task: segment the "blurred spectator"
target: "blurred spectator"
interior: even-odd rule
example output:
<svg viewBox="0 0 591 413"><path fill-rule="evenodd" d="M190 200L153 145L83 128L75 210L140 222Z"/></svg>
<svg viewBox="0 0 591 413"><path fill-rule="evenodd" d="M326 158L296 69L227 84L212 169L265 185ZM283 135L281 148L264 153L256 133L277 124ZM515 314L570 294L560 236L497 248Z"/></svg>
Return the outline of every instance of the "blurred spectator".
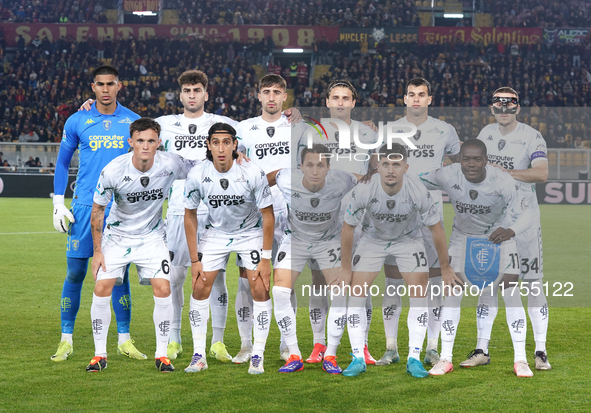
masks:
<svg viewBox="0 0 591 413"><path fill-rule="evenodd" d="M58 2L40 1L25 2L16 0L0 0L0 8L1 12L0 17L2 22L55 23L106 23L107 21L103 11L105 9L117 9L117 0L101 0L100 3L92 0L67 0Z"/></svg>

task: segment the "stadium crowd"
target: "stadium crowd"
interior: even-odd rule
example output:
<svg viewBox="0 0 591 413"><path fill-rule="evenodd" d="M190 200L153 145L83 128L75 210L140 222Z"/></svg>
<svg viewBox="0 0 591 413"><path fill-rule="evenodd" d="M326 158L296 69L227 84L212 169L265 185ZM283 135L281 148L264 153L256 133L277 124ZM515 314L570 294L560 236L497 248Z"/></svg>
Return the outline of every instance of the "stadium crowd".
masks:
<svg viewBox="0 0 591 413"><path fill-rule="evenodd" d="M7 22L50 23L108 23L104 10L117 8L115 0L103 0L99 1L89 0L63 0L57 1L39 0L35 0L28 2L13 0L0 0L0 21Z"/></svg>
<svg viewBox="0 0 591 413"><path fill-rule="evenodd" d="M228 116L240 120L255 116L261 110L257 99L255 73L252 64L261 62L266 39L257 44L215 43L200 39L169 39L153 38L143 41L119 38L98 40L90 38L78 43L68 37L52 43L45 39L36 39L26 48L21 44L6 72L0 67L0 111L3 115L0 127L0 140L5 141L36 142L60 142L64 122L92 93L86 86L90 69L97 66L101 57L119 68L124 85L118 97L121 103L142 116L155 117L179 111L177 76L181 71L195 67L205 71L210 78L209 95L205 111ZM488 46L458 43L445 45L410 45L388 49L383 42L377 45L376 54L360 54L351 47L338 43L328 47L319 41L319 52L332 62L331 70L309 87L301 80L294 90L295 106L324 106L325 87L332 79L347 78L357 85L360 96L357 106L374 107L403 106L404 83L414 76L422 76L430 80L433 86L433 107L447 107L468 108L488 106L491 92L500 84L510 85L521 93L521 106L533 108L534 114L541 108L590 106L591 102L590 85L591 43L580 45L539 44L527 46L492 44ZM557 134L547 138L550 147L574 147L579 136L584 139L587 134L583 123L566 121L572 126L548 125L547 131ZM268 71L282 75L289 81L290 67L271 60ZM463 140L471 135L464 116L457 115L451 123L459 130L464 129ZM474 128L489 120L482 117ZM565 110L565 116L574 116L572 111ZM1 37L0 48L4 49Z"/></svg>
<svg viewBox="0 0 591 413"><path fill-rule="evenodd" d="M493 15L495 27L536 27L549 28L572 27L587 27L588 17L588 10L590 9L591 3L584 1L578 1L560 2L553 0L523 0L518 2L510 0L487 0L483 2L483 11Z"/></svg>
<svg viewBox="0 0 591 413"><path fill-rule="evenodd" d="M398 26L419 26L419 20L414 0L397 0L391 1L379 0L367 1L345 0L341 1L331 0L296 0L287 2L260 0L249 0L239 1L227 0L200 2L192 0L168 0L164 8L179 10L179 16L183 24L230 24L241 25L245 24L312 25L351 27Z"/></svg>

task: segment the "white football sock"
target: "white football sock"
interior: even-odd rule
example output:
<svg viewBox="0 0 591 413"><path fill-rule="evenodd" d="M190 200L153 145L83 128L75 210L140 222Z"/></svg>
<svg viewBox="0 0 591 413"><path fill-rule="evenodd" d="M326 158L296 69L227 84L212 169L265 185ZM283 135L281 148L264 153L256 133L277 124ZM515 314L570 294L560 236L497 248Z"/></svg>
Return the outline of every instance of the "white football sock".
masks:
<svg viewBox="0 0 591 413"><path fill-rule="evenodd" d="M275 318L283 340L286 344L289 350L290 354L295 354L301 358L301 354L298 345L297 337L296 318L292 308L291 307L291 295L292 289L284 287L276 286L272 287L273 303Z"/></svg>
<svg viewBox="0 0 591 413"><path fill-rule="evenodd" d="M440 359L445 359L452 363L453 348L461 313L461 302L464 294L460 294L462 295L445 297L444 304L441 315L442 324L441 335L441 352Z"/></svg>
<svg viewBox="0 0 591 413"><path fill-rule="evenodd" d="M541 351L546 352L546 341L549 318L548 305L543 287L542 280L537 280L522 283L529 288L528 299L528 312L532 326L535 345L535 351Z"/></svg>
<svg viewBox="0 0 591 413"><path fill-rule="evenodd" d="M442 280L441 276L429 278L429 288L427 294L427 300L429 315L428 325L427 344L426 351L433 350L437 350L439 337L441 328L441 314L443 303Z"/></svg>
<svg viewBox="0 0 591 413"><path fill-rule="evenodd" d="M476 348L482 350L486 354L490 353L488 347L491 336L493 325L498 312L498 291L493 291L490 286L483 289L480 294L476 311L477 319L477 343Z"/></svg>
<svg viewBox="0 0 591 413"><path fill-rule="evenodd" d="M210 296L210 306L213 334L211 344L219 342L224 342L224 332L227 320L228 302L228 291L226 285L226 274L225 270L220 270L217 275L212 287L212 290Z"/></svg>
<svg viewBox="0 0 591 413"><path fill-rule="evenodd" d="M346 296L333 296L331 304L327 317L328 321L328 337L327 348L324 356L336 356L336 352L347 323L347 301Z"/></svg>
<svg viewBox="0 0 591 413"><path fill-rule="evenodd" d="M62 333L61 337L61 341L65 341L72 345L73 345L73 334L69 333Z"/></svg>
<svg viewBox="0 0 591 413"><path fill-rule="evenodd" d="M324 295L317 296L311 293L309 300L309 317L312 328L314 344L319 343L326 346L325 334L326 336L326 317L328 305L328 297Z"/></svg>
<svg viewBox="0 0 591 413"><path fill-rule="evenodd" d="M236 297L235 308L239 334L241 339L241 348L252 348L253 311L253 301L248 280L240 277L239 280L238 291Z"/></svg>
<svg viewBox="0 0 591 413"><path fill-rule="evenodd" d="M404 284L404 279L395 279L386 277L385 281L386 287L386 292L383 299L382 310L383 320L386 339L386 347L390 350L397 350L397 337L399 322L402 306L401 296L397 293L398 287Z"/></svg>
<svg viewBox="0 0 591 413"><path fill-rule="evenodd" d="M93 335L95 347L95 356L107 357L107 339L108 331L111 320L111 309L110 304L111 296L103 297L98 297L93 292L93 298L91 308L91 316Z"/></svg>
<svg viewBox="0 0 591 413"><path fill-rule="evenodd" d="M154 304L155 302L153 317L156 334L156 347L155 358L167 357L167 346L169 341L170 327L172 322L173 310L172 298L170 294L168 297L158 297L154 296Z"/></svg>
<svg viewBox="0 0 591 413"><path fill-rule="evenodd" d="M420 355L427 330L428 318L427 297L423 297L421 298L409 298L409 309L407 321L409 332L409 353L408 358L413 357L420 361Z"/></svg>
<svg viewBox="0 0 591 413"><path fill-rule="evenodd" d="M373 306L371 294L366 297L365 308L366 321L365 332L365 345L368 345L368 340L369 332L372 320L373 310Z"/></svg>
<svg viewBox="0 0 591 413"><path fill-rule="evenodd" d="M184 293L183 288L185 280L186 280L188 267L182 266L172 266L170 272L170 283L173 312L173 316L169 340L172 342L176 342L182 345L181 336L182 313L184 305Z"/></svg>
<svg viewBox="0 0 591 413"><path fill-rule="evenodd" d="M259 355L257 356L263 357L266 343L269 332L269 328L271 320L273 308L271 299L263 302L255 301L253 302L254 320L254 342L252 350L252 356Z"/></svg>
<svg viewBox="0 0 591 413"><path fill-rule="evenodd" d="M522 305L519 286L505 289L503 296L506 309L506 317L514 348L514 362L521 361L527 361L525 346L526 346L526 334L527 326L525 310Z"/></svg>
<svg viewBox="0 0 591 413"><path fill-rule="evenodd" d="M205 348L206 344L207 327L209 316L209 298L202 300L195 300L191 294L190 303L189 320L191 325L191 329L193 338L194 352L206 358Z"/></svg>
<svg viewBox="0 0 591 413"><path fill-rule="evenodd" d="M130 333L118 333L118 345L120 345L124 343L129 340L130 340Z"/></svg>
<svg viewBox="0 0 591 413"><path fill-rule="evenodd" d="M358 357L364 357L365 335L367 320L365 304L366 306L366 297L349 297L349 304L347 310L347 322L348 330L353 356Z"/></svg>

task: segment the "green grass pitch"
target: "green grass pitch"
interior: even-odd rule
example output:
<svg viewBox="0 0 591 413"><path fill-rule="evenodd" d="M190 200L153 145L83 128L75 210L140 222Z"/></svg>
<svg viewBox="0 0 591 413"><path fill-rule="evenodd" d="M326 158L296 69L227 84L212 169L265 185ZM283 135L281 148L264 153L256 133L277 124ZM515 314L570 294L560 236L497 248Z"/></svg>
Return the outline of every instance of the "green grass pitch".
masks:
<svg viewBox="0 0 591 413"><path fill-rule="evenodd" d="M209 412L242 411L265 412L320 411L351 412L388 411L404 412L463 411L590 411L591 401L588 356L591 326L591 282L589 276L591 265L591 208L587 206L541 206L545 271L550 290L550 323L547 347L553 371L535 372L531 379L517 378L512 371L513 351L502 307L497 317L490 347L491 365L473 369L459 369L458 364L474 346L476 333L474 308L464 308L455 347L454 362L456 369L446 376L415 380L405 372L407 338L406 311L402 312L398 342L403 362L385 367L369 366L367 372L356 378L329 375L323 372L320 365L306 365L303 372L287 375L276 373L283 362L279 359L279 331L272 325L265 358L265 374L258 376L247 375L247 366L222 363L210 358L208 371L191 375L183 373L192 353L192 341L188 321L183 318L183 339L185 352L174 364L177 370L171 374L157 373L152 357L155 349L154 327L152 321L153 301L150 287L140 287L132 270L133 314L131 332L138 348L150 356L146 361L130 360L116 354L116 329L114 316L110 330L108 348L110 355L108 369L102 373L88 374L84 369L94 354L90 320L90 308L93 285L92 276L87 277L74 338L74 354L67 362L57 363L49 361L60 339L59 302L65 271L65 236L54 231L51 220L52 205L50 199L17 199L1 198L0 206L0 411L37 412L155 412ZM225 340L232 356L239 350L240 343L233 309L237 283L237 271L232 265L228 272L229 311ZM303 355L307 358L312 348L312 334L307 315L307 300L299 299L298 336ZM384 352L385 342L380 314L381 298L374 300L375 314L370 335L370 350L377 359ZM350 360L348 336L345 332L338 354L340 365L345 368ZM558 283L573 282L572 297L555 297ZM531 328L528 324L527 353L531 366L534 349ZM445 204L447 232L451 229L451 207ZM187 283L185 290L188 303L189 288Z"/></svg>

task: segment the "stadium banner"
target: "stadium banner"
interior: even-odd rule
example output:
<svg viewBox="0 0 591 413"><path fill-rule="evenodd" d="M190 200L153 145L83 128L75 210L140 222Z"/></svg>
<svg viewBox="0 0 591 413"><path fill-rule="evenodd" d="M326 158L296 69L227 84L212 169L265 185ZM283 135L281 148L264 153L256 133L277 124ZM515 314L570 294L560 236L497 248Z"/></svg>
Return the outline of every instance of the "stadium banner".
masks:
<svg viewBox="0 0 591 413"><path fill-rule="evenodd" d="M555 29L544 29L543 38L545 42L549 44L556 43L560 44L577 43L583 43L589 36L589 29L583 28L559 28Z"/></svg>
<svg viewBox="0 0 591 413"><path fill-rule="evenodd" d="M419 33L418 27L395 27L373 28L357 28L341 27L339 30L339 40L342 42L354 43L358 44L366 40L368 41L369 47L373 47L384 38L385 40L386 46L390 47L394 45L406 43L418 43Z"/></svg>
<svg viewBox="0 0 591 413"><path fill-rule="evenodd" d="M591 182L585 181L548 181L544 183L538 183L536 186L536 191L539 204L564 204L587 205L591 205Z"/></svg>
<svg viewBox="0 0 591 413"><path fill-rule="evenodd" d="M509 45L515 42L519 45L536 44L542 40L542 28L503 28L481 27L419 27L419 43L442 44L450 42L453 39L467 43L474 43L483 42L484 46L490 43L498 43L502 41L506 44Z"/></svg>
<svg viewBox="0 0 591 413"><path fill-rule="evenodd" d="M216 39L222 41L238 41L244 43L251 41L259 41L268 36L272 37L276 47L299 48L311 48L314 39L321 39L324 35L329 43L333 43L338 37L339 31L338 27L311 26L288 26L266 25L255 26L205 25L144 25L140 24L120 25L74 24L32 24L2 23L1 27L7 46L12 47L16 46L18 39L22 35L27 45L37 36L41 39L47 37L50 42L56 41L63 36L74 38L78 42L85 40L90 34L94 39L110 37L114 40L120 36L124 38L131 36L136 39L147 39L153 36L171 38L180 38L190 36L201 38Z"/></svg>
<svg viewBox="0 0 591 413"><path fill-rule="evenodd" d="M124 11L130 12L139 11L149 11L156 12L160 10L160 6L161 0L123 0L123 7Z"/></svg>
<svg viewBox="0 0 591 413"><path fill-rule="evenodd" d="M47 198L51 196L53 192L53 186L54 174L31 174L9 173L0 173L0 198L5 197L40 198ZM67 198L72 198L76 175L69 175L65 196Z"/></svg>

